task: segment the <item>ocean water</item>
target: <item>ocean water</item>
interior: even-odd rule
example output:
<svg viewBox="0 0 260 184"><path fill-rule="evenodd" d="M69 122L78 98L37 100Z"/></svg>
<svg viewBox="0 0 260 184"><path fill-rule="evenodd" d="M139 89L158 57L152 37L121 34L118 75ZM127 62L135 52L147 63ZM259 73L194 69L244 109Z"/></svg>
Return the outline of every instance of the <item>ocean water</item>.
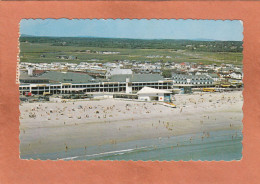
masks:
<svg viewBox="0 0 260 184"><path fill-rule="evenodd" d="M65 151L53 153L26 155L21 155L21 159L35 159L48 160L46 159L55 160L59 159L66 160L132 160L136 161L141 160L146 161L150 160L169 161L177 161L181 160L186 161L192 160L197 161L197 160L208 161L217 160L215 161L225 160L223 161L240 160L242 157L242 130L227 130L225 131L217 131L209 132L206 134L200 133L176 136L132 141L98 146L93 146L85 148L69 149L66 153ZM203 134L205 138L202 138Z"/></svg>

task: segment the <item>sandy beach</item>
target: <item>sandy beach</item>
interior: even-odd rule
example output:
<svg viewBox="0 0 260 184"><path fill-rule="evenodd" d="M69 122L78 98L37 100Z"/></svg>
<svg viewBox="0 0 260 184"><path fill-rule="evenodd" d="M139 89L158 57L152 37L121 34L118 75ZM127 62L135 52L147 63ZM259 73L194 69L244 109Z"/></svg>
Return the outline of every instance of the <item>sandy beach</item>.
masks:
<svg viewBox="0 0 260 184"><path fill-rule="evenodd" d="M239 92L213 93L205 93L174 95L175 99L176 108L167 107L158 102L143 102L118 99L88 100L60 102L28 103L22 103L20 107L20 149L21 155L40 154L67 151L71 149L84 148L87 150L90 146L114 145L137 140L143 140L156 138L160 139L175 136L202 132L201 140L210 136L209 132L221 130L242 130L242 121L243 115L242 108L243 102L242 91ZM194 138L190 137L191 141Z"/></svg>

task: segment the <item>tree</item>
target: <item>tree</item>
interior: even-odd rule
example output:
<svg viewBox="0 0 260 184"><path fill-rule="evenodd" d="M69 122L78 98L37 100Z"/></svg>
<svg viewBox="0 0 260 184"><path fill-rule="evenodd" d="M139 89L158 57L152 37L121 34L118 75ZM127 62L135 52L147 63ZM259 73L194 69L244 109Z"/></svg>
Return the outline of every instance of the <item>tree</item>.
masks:
<svg viewBox="0 0 260 184"><path fill-rule="evenodd" d="M166 69L162 71L162 76L165 78L171 78L172 77L172 73L171 70L167 69Z"/></svg>

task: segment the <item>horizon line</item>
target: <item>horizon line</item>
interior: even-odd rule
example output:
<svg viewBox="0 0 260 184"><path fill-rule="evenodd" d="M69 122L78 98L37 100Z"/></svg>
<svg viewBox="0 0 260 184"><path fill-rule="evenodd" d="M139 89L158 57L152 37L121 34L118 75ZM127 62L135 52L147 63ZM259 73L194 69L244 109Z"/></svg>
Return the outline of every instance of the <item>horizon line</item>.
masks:
<svg viewBox="0 0 260 184"><path fill-rule="evenodd" d="M18 37L39 37L56 38L95 38L112 39L123 39L140 40L182 40L199 41L228 41L243 42L243 40L219 40L204 38L184 39L186 38L137 38L115 37L106 37L90 36L79 36L81 35L75 36L58 36L44 35L46 36L40 35L32 35L22 34Z"/></svg>

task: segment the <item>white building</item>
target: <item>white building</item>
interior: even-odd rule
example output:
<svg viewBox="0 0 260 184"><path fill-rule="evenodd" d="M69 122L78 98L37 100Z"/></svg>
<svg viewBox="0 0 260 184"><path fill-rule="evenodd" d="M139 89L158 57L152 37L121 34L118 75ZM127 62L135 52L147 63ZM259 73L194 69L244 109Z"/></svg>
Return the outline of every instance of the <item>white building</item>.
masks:
<svg viewBox="0 0 260 184"><path fill-rule="evenodd" d="M133 73L131 69L128 69L114 68L113 69L111 68L107 70L106 77L108 78L113 75L132 75Z"/></svg>
<svg viewBox="0 0 260 184"><path fill-rule="evenodd" d="M143 87L138 93L137 91L138 98L139 100L146 101L154 101L152 100L159 101L163 101L170 102L172 97L171 92L166 90L157 89L149 87Z"/></svg>
<svg viewBox="0 0 260 184"><path fill-rule="evenodd" d="M239 72L232 72L230 75L231 78L236 79L240 79L240 81L243 77L243 75Z"/></svg>

